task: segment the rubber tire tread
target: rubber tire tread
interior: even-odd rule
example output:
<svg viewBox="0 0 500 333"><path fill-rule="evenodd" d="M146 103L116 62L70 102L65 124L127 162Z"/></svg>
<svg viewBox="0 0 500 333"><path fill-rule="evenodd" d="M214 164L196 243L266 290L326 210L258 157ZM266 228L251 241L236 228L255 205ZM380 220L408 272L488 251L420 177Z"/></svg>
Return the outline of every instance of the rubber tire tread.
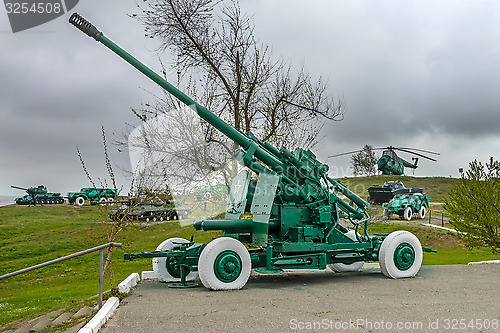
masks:
<svg viewBox="0 0 500 333"><path fill-rule="evenodd" d="M152 259L152 265L154 270L158 277L158 281L163 282L181 282L181 279L173 276L169 273L166 267L166 257L157 257ZM156 249L158 251L163 251L172 249L172 248L177 245L172 242L183 243L189 242L183 238L170 238L160 243ZM187 282L196 280L198 277L198 272L192 270L186 277Z"/></svg>
<svg viewBox="0 0 500 333"><path fill-rule="evenodd" d="M379 257L380 269L385 276L395 279L412 277L416 275L420 269L423 257L423 251L420 242L416 236L410 232L401 230L390 233L384 240L380 248ZM410 268L403 271L397 268L394 262L394 253L397 247L403 243L407 243L411 245L415 252L415 258L414 262Z"/></svg>
<svg viewBox="0 0 500 333"><path fill-rule="evenodd" d="M198 270L200 279L202 283L207 289L214 290L237 290L242 288L248 281L251 271L251 260L249 252L241 242L231 237L220 237L210 242L201 252L198 264ZM218 255L227 250L232 250L239 256L242 263L242 269L241 273L237 279L231 282L223 282L218 279L214 271L214 263Z"/></svg>

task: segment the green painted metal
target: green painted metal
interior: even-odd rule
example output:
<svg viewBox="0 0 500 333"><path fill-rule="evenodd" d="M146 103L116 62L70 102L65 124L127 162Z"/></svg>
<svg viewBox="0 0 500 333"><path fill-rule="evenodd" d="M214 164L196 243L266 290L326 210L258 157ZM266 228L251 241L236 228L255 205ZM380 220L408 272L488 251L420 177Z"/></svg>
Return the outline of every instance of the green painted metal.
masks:
<svg viewBox="0 0 500 333"><path fill-rule="evenodd" d="M34 205L41 204L39 205L52 204L64 204L64 199L60 193L50 193L44 185L40 185L36 187L24 188L16 186L10 186L13 188L22 190L26 191L27 194L21 197L15 199L16 204L21 205Z"/></svg>
<svg viewBox="0 0 500 333"><path fill-rule="evenodd" d="M390 149L383 152L381 158L377 161L378 168L383 174L388 175L403 175L405 167L413 169L416 169L418 160L417 158L414 159L414 163L409 162L398 156L394 150Z"/></svg>
<svg viewBox="0 0 500 333"><path fill-rule="evenodd" d="M396 214L403 218L406 208L410 207L412 211L412 215L418 212L422 207L429 208L429 196L425 195L421 193L407 193L405 194L399 194L393 197L388 203L384 203L382 206L388 216L391 214Z"/></svg>
<svg viewBox="0 0 500 333"><path fill-rule="evenodd" d="M84 200L88 200L92 204L98 203L102 198L109 199L107 198L115 199L118 197L116 189L102 188L94 188L90 187L88 188L82 188L77 192L69 192L67 196L69 204L74 204L77 200L77 198L83 198Z"/></svg>
<svg viewBox="0 0 500 333"><path fill-rule="evenodd" d="M413 264L415 260L415 251L411 245L407 243L401 243L396 249L394 253L394 262L397 268L401 270L402 271L408 270Z"/></svg>
<svg viewBox="0 0 500 333"><path fill-rule="evenodd" d="M394 196L407 193L423 193L423 188L409 188L405 187L401 181L388 181L381 185L375 185L368 188L369 197L368 198L368 202L374 204L382 204L390 201Z"/></svg>
<svg viewBox="0 0 500 333"><path fill-rule="evenodd" d="M216 275L221 281L228 282L232 282L240 276L242 268L242 263L240 258L236 252L228 250L219 254L216 259L214 263L214 271Z"/></svg>
<svg viewBox="0 0 500 333"><path fill-rule="evenodd" d="M196 220L193 225L195 230L222 230L226 236L236 238L244 243L251 243L255 248L249 250L252 268L265 272L280 272L286 268L311 269L325 269L328 264L339 263L349 264L360 261L377 260L384 237L368 236L369 207L368 203L337 181L328 176L328 165L321 163L311 151L297 148L293 152L285 148L278 149L254 136L251 132L243 133L232 127L207 109L194 101L110 40L89 23L74 13L70 22L114 52L178 99L193 109L205 120L240 146L234 153L234 157L248 169L239 173L232 181L224 220ZM177 264L189 271L197 270L199 256L206 245L190 242L172 250L125 254L126 259L162 257L169 258ZM220 282L235 282L243 268L240 256L230 249L219 254L214 261L213 271ZM398 261L405 263L407 259L407 248L399 249ZM352 224L348 229L340 224L341 218ZM353 239L346 234L352 230L358 235ZM361 224L364 230L363 235L356 232ZM256 174L258 180L252 179L250 170Z"/></svg>

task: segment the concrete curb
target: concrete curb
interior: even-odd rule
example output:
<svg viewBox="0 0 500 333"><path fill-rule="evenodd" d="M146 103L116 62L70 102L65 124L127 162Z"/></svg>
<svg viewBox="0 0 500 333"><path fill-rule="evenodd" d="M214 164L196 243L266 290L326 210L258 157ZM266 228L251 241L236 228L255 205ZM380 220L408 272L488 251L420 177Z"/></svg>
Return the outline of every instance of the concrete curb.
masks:
<svg viewBox="0 0 500 333"><path fill-rule="evenodd" d="M110 297L106 302L93 318L82 328L77 333L94 333L98 332L101 327L102 327L115 311L119 304L119 299L116 297Z"/></svg>
<svg viewBox="0 0 500 333"><path fill-rule="evenodd" d="M380 265L379 262L375 262L373 263L364 263L364 264L361 269L380 269Z"/></svg>
<svg viewBox="0 0 500 333"><path fill-rule="evenodd" d="M487 261L473 262L469 262L468 265L483 264L500 264L500 260L489 260Z"/></svg>
<svg viewBox="0 0 500 333"><path fill-rule="evenodd" d="M102 307L92 319L83 327L77 333L97 333L99 330L107 321L112 315L118 306L119 304L119 299L116 297L110 297ZM118 289L120 293L126 293L130 292L131 288L135 287L140 280L139 273L132 273L124 280L118 285Z"/></svg>
<svg viewBox="0 0 500 333"><path fill-rule="evenodd" d="M158 274L154 271L142 271L141 276L142 280L158 280Z"/></svg>
<svg viewBox="0 0 500 333"><path fill-rule="evenodd" d="M423 223L420 225L436 228L443 230L449 231L455 233L461 233L457 231L457 230L436 225L434 225L427 223Z"/></svg>
<svg viewBox="0 0 500 333"><path fill-rule="evenodd" d="M118 285L118 291L121 293L126 293L130 292L131 288L136 286L137 284L140 280L139 274L137 273L132 273L124 280Z"/></svg>

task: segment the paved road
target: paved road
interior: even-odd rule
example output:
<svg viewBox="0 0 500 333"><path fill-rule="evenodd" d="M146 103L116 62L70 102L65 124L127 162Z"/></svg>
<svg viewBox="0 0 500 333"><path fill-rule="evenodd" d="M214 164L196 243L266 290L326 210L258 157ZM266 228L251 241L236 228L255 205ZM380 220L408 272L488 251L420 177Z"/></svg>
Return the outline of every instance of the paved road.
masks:
<svg viewBox="0 0 500 333"><path fill-rule="evenodd" d="M102 333L129 332L286 332L294 331L319 332L325 331L360 332L500 332L500 264L482 264L478 265L423 266L417 277L409 279L392 280L387 278L376 269L339 274L328 271L310 272L292 272L275 275L253 274L245 287L238 291L210 291L202 287L182 290L168 288L166 284L145 280L124 299L111 319L101 331ZM489 326L490 330L484 330L483 326Z"/></svg>

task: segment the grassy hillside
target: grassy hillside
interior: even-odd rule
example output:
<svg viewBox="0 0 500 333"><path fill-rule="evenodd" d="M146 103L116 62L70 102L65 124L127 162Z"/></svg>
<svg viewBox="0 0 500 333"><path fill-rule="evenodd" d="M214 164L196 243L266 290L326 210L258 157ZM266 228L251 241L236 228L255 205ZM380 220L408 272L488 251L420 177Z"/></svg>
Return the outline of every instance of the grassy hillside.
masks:
<svg viewBox="0 0 500 333"><path fill-rule="evenodd" d="M418 177L406 176L384 175L378 175L380 176L360 177L352 177L339 179L342 183L358 195L365 199L368 197L368 188L375 185L381 185L388 181L392 181L401 180L406 187L419 187L423 188L425 193L430 196L430 202L443 202L450 184L453 180L453 178L441 177Z"/></svg>

